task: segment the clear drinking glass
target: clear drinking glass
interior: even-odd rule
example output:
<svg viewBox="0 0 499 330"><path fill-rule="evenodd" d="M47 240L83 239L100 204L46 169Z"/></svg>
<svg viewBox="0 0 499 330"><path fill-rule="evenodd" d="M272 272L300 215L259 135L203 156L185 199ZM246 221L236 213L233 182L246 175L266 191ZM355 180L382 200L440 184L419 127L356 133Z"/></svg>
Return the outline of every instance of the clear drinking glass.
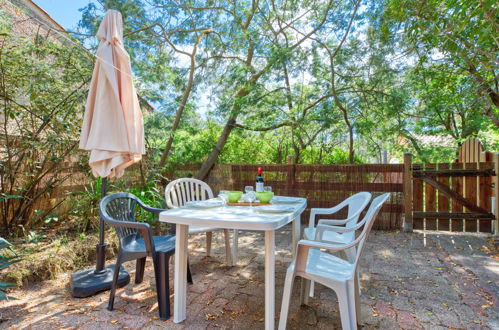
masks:
<svg viewBox="0 0 499 330"><path fill-rule="evenodd" d="M222 200L223 204L223 208L224 207L227 205L228 201L228 197L229 191L225 190L220 190L218 197Z"/></svg>
<svg viewBox="0 0 499 330"><path fill-rule="evenodd" d="M245 186L244 191L246 192L244 193L254 192L254 187L252 186Z"/></svg>
<svg viewBox="0 0 499 330"><path fill-rule="evenodd" d="M264 186L264 192L272 192L272 187L270 186Z"/></svg>
<svg viewBox="0 0 499 330"><path fill-rule="evenodd" d="M253 191L251 190L246 193L246 199L250 204L250 209L252 209L252 204L255 200L256 202L256 193ZM253 188L252 186L251 188Z"/></svg>

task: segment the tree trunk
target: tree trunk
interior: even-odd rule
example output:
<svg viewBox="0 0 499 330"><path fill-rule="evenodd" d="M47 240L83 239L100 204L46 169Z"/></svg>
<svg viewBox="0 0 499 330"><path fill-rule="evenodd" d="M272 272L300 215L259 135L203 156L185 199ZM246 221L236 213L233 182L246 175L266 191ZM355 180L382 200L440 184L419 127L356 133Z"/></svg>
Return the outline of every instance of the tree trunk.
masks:
<svg viewBox="0 0 499 330"><path fill-rule="evenodd" d="M499 128L499 117L494 114L492 106L489 106L484 112L486 116L488 116L492 121L495 125L495 126ZM499 108L499 105L496 106Z"/></svg>
<svg viewBox="0 0 499 330"><path fill-rule="evenodd" d="M494 114L493 107L499 108L499 94L492 89L489 84L482 76L477 70L476 67L466 55L464 58L467 62L470 68L466 69L478 82L479 84L479 93L487 95L490 101L490 106L483 110L483 114L491 119L495 126L499 128L499 117ZM456 66L460 67L459 65Z"/></svg>
<svg viewBox="0 0 499 330"><path fill-rule="evenodd" d="M175 120L168 140L166 145L164 149L160 160L159 167L161 169L165 166L170 152L171 150L174 138L174 134L178 127L186 105L188 99L193 87L194 75L196 68L196 56L198 44L200 43L203 36L207 34L211 33L211 29L207 29L200 34L197 38L193 50L191 54L189 54L190 58L190 66L187 86L185 88L184 92L182 96L181 102L177 110Z"/></svg>
<svg viewBox="0 0 499 330"><path fill-rule="evenodd" d="M345 121L348 127L349 135L349 163L352 164L354 163L354 144L353 129L351 123L349 122L347 114L345 114Z"/></svg>
<svg viewBox="0 0 499 330"><path fill-rule="evenodd" d="M195 177L200 180L205 180L218 158L219 155L223 149L233 128L237 118L237 113L230 117L226 123L222 132L218 140L216 145L213 149L208 157L203 163L201 168Z"/></svg>
<svg viewBox="0 0 499 330"><path fill-rule="evenodd" d="M334 99L335 103L341 111L343 115L345 123L348 129L349 135L349 163L352 164L354 163L354 144L353 127L348 117L348 112L346 108L344 107L336 93L336 88L334 82L334 67L332 70L332 76L333 74L332 81L333 81L332 86L333 87Z"/></svg>
<svg viewBox="0 0 499 330"><path fill-rule="evenodd" d="M185 109L184 97L183 98L182 103L177 110L175 120L171 130L169 138L166 145L164 149L160 160L159 167L161 170L165 166L168 159L168 157L172 147L174 138L174 134L178 127L184 110ZM188 96L189 93L190 95L190 87L188 93L184 93L185 96L186 94L185 100L187 100Z"/></svg>
<svg viewBox="0 0 499 330"><path fill-rule="evenodd" d="M240 105L238 105L237 109L233 109L232 114L229 118L215 147L207 158L203 163L201 168L195 177L201 180L206 178L226 143L230 134L236 123L236 119L240 110ZM247 83L247 87L242 88L236 95L236 99L244 97L250 93L250 89L256 84L263 74L269 71L272 67L281 63L278 59L274 60L269 60L263 69L252 75L251 79ZM291 51L296 48L304 42L322 26L326 20L333 1L329 1L326 5L326 12L322 20L312 31L305 35L293 45L287 48ZM254 43L252 39L248 37L249 47L246 56L245 62L249 69L254 69L251 64L254 56ZM244 32L247 30L252 20L254 14L258 8L257 1L252 1L252 10L248 15L245 23L242 27Z"/></svg>

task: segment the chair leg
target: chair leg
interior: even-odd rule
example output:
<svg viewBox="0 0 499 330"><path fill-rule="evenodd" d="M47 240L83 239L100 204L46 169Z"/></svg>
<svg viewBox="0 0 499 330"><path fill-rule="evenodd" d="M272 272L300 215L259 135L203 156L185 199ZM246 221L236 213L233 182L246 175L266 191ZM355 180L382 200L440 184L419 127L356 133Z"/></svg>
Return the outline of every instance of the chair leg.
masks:
<svg viewBox="0 0 499 330"><path fill-rule="evenodd" d="M233 231L232 254L232 261L234 265L236 265L238 260L238 238L239 230L235 229Z"/></svg>
<svg viewBox="0 0 499 330"><path fill-rule="evenodd" d="M300 303L302 305L308 305L309 303L309 296L310 290L311 280L310 280L303 278L302 279L301 284Z"/></svg>
<svg viewBox="0 0 499 330"><path fill-rule="evenodd" d="M293 286L293 282L295 277L294 269L288 268L286 275L284 287L283 291L283 295L278 329L281 330L286 330L287 319L289 311L290 300Z"/></svg>
<svg viewBox="0 0 499 330"><path fill-rule="evenodd" d="M338 298L339 304L339 309L341 321L342 329L348 330L352 330L356 329L355 319L352 322L351 311L356 308L350 308L349 290L347 282L345 285L335 290ZM352 326L353 323L353 328Z"/></svg>
<svg viewBox="0 0 499 330"><path fill-rule="evenodd" d="M357 248L353 247L346 250L345 251L346 256L348 261L353 264L355 262L356 254L356 249ZM359 274L360 276L359 266L357 266L356 274L357 286L358 290L358 294L361 295L360 278Z"/></svg>
<svg viewBox="0 0 499 330"><path fill-rule="evenodd" d="M309 290L308 296L313 298L314 297L315 287L315 281L310 281L310 292ZM303 239L313 239L315 238L310 238L304 233L306 233L304 230L303 235ZM299 239L299 234L298 237ZM295 248L296 250L296 247Z"/></svg>
<svg viewBox="0 0 499 330"><path fill-rule="evenodd" d="M118 253L117 259L113 276L113 279L110 294L109 301L107 309L110 311L112 311L114 307L114 303L115 295L117 284L118 279L122 261L122 257L121 253Z"/></svg>
<svg viewBox="0 0 499 330"><path fill-rule="evenodd" d="M212 238L212 232L206 232L206 250L207 256L211 256Z"/></svg>
<svg viewBox="0 0 499 330"><path fill-rule="evenodd" d="M193 284L192 276L190 268L189 262L187 259L187 281L189 284Z"/></svg>
<svg viewBox="0 0 499 330"><path fill-rule="evenodd" d="M158 304L159 314L161 320L166 320L170 318L169 290L169 267L167 254L163 252L157 252L156 257L154 261L156 272L156 283Z"/></svg>
<svg viewBox="0 0 499 330"><path fill-rule="evenodd" d="M315 285L315 281L311 281L310 286L309 297L312 297L313 299L314 295Z"/></svg>
<svg viewBox="0 0 499 330"><path fill-rule="evenodd" d="M135 283L138 284L142 282L143 280L144 273L146 260L146 256L142 258L136 259L136 266Z"/></svg>
<svg viewBox="0 0 499 330"><path fill-rule="evenodd" d="M349 311L349 320L351 329L357 329L357 307L358 309L357 302L358 289L356 286L356 281L355 276L353 279L347 282L348 303ZM360 316L359 314L359 318L360 320Z"/></svg>
<svg viewBox="0 0 499 330"><path fill-rule="evenodd" d="M231 252L230 238L230 234L228 229L224 229L225 250L226 256L226 262L228 266L232 266L233 264L233 262Z"/></svg>
<svg viewBox="0 0 499 330"><path fill-rule="evenodd" d="M356 276L357 278L353 280L354 284L355 304L356 322L359 326L361 323L361 316L360 297L360 289L359 285L360 281L359 282L358 274L356 274Z"/></svg>

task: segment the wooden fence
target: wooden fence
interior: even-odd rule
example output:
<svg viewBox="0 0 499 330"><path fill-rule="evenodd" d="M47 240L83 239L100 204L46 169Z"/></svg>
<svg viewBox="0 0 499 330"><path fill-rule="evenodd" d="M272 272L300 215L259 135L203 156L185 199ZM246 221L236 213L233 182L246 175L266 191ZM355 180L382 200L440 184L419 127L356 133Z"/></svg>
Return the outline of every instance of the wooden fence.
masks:
<svg viewBox="0 0 499 330"><path fill-rule="evenodd" d="M213 189L216 194L220 189L235 190L243 190L245 185L254 185L258 166L262 166L264 173L265 185L271 185L276 195L298 196L307 198L308 207L301 221L308 224L309 209L317 207L329 207L334 206L353 194L362 191L372 192L375 196L385 192L392 192L391 197L384 207L374 226L378 229L391 230L400 229L402 224L403 204L403 164L377 164L355 165L305 165L293 164L291 160L289 164L279 165L215 165L206 181ZM174 173L170 173L169 177L174 178L194 175L199 168L198 164L177 169ZM346 210L335 217L345 217Z"/></svg>
<svg viewBox="0 0 499 330"><path fill-rule="evenodd" d="M390 192L391 196L374 225L376 229L391 230L404 229L409 230L416 229L477 232L493 232L497 223L491 211L491 197L498 196L499 153L483 153L482 161L477 163L427 164L412 164L410 154L406 154L404 164L321 165L309 165L293 164L291 158L288 164L276 165L221 164L215 165L206 180L216 194L222 189L243 190L245 185L254 185L257 169L260 165L264 171L265 184L273 187L273 191L278 195L299 196L308 198L308 207L302 218L302 223L308 223L309 209L317 207L332 207L353 194L362 191L369 191L375 196L385 192ZM83 190L88 177L86 173L80 173L77 168L68 166L75 173L66 184L56 189L49 197L52 205L58 200L65 197L69 191L75 192ZM179 166L165 176L170 180L177 178L195 176L201 164ZM140 168L138 163L127 170L126 178L127 186L140 183ZM346 211L337 215L344 218Z"/></svg>
<svg viewBox="0 0 499 330"><path fill-rule="evenodd" d="M41 211L52 210L64 215L74 207L68 201L68 197L72 194L80 193L90 188L90 184L94 184L95 180L92 176L89 167L81 165L77 157L73 157L62 164L55 175L64 178L59 184L36 200L34 204L34 209ZM122 179L125 187L130 187L141 183L140 174L140 164L134 164L126 170ZM47 176L47 181L52 176Z"/></svg>

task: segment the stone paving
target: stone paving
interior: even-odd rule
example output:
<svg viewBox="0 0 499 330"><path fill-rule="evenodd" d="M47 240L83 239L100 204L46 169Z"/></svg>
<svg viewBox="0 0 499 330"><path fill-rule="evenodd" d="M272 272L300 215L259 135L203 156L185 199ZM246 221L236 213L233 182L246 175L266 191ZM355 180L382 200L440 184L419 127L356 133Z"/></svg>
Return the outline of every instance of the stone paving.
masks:
<svg viewBox="0 0 499 330"><path fill-rule="evenodd" d="M362 309L361 322L363 328L394 329L499 329L498 293L499 261L486 238L468 235L433 233L407 233L372 231L361 263ZM236 267L225 266L222 235L214 235L213 257L205 257L203 236L193 237L190 246L191 250L190 261L195 284L188 286L187 320L181 324L158 320L152 265L148 262L144 283L133 285L134 263L127 263L126 268L132 275L132 283L117 291L114 312L107 311L108 292L84 299L71 299L68 288L69 275L61 276L57 281L49 281L14 291L11 295L20 299L2 303L0 328L39 329L62 328L107 329L159 329L264 329L264 275L263 234L254 232L245 232L240 237L240 258ZM334 292L316 284L315 298L311 298L308 306L299 306L299 281L295 281L287 329L330 329L341 328L337 301ZM291 260L290 245L290 227L277 232L276 279L276 312L279 312L286 267Z"/></svg>

